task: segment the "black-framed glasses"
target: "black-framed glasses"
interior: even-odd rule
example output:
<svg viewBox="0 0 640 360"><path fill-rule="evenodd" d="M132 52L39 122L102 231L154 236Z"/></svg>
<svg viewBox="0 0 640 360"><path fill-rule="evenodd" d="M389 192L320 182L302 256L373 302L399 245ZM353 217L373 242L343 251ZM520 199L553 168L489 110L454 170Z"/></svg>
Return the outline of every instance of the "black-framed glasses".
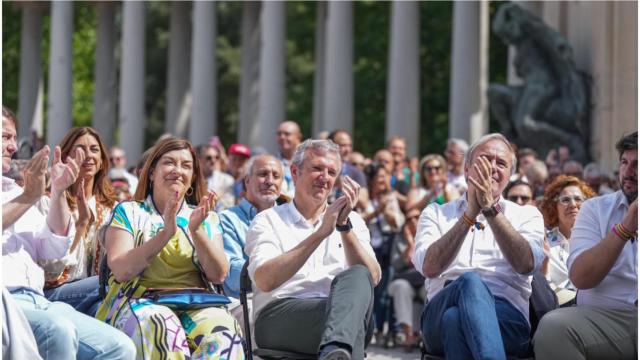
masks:
<svg viewBox="0 0 640 360"><path fill-rule="evenodd" d="M211 156L209 155L204 158L208 161L220 160L218 159L221 157L217 156Z"/></svg>
<svg viewBox="0 0 640 360"><path fill-rule="evenodd" d="M561 204L567 206L571 204L571 202L575 202L576 204L580 204L584 202L586 199L584 196L578 195L569 196L571 195L562 195L564 196L559 196L555 199Z"/></svg>
<svg viewBox="0 0 640 360"><path fill-rule="evenodd" d="M531 196L523 195L510 195L512 196L508 196L508 200L515 202L521 201L525 203L530 201L532 198Z"/></svg>

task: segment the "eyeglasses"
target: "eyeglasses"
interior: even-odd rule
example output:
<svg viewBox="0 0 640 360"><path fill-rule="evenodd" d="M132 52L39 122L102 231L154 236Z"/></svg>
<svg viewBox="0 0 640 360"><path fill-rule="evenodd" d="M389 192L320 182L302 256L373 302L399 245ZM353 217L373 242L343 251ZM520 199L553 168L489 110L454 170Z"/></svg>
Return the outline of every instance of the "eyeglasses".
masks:
<svg viewBox="0 0 640 360"><path fill-rule="evenodd" d="M576 203L576 204L580 204L584 202L585 201L585 197L584 196L576 195L572 196L566 195L562 196L560 196L556 198L557 201L563 205L567 206L571 204L572 201Z"/></svg>
<svg viewBox="0 0 640 360"><path fill-rule="evenodd" d="M112 156L111 158L110 156L110 161L118 161L124 158L121 156Z"/></svg>
<svg viewBox="0 0 640 360"><path fill-rule="evenodd" d="M436 172L441 170L442 166L423 166L423 171L428 172L436 171Z"/></svg>
<svg viewBox="0 0 640 360"><path fill-rule="evenodd" d="M522 195L510 195L512 196L508 196L508 200L512 201L517 203L519 200L525 203L530 201L532 199L530 196Z"/></svg>
<svg viewBox="0 0 640 360"><path fill-rule="evenodd" d="M204 158L208 161L211 161L218 160L221 158L218 156L207 156Z"/></svg>

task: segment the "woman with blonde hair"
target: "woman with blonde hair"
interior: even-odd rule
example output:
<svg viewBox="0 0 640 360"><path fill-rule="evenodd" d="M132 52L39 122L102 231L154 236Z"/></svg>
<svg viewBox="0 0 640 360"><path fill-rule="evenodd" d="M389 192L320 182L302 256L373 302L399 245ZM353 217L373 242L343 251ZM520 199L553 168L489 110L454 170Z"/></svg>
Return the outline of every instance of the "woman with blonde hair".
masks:
<svg viewBox="0 0 640 360"><path fill-rule="evenodd" d="M210 358L242 359L244 355L239 327L224 305L226 297L213 294L211 283L222 284L230 267L223 248L222 231L217 214L213 210L217 198L214 192L207 193L197 156L191 144L186 140L170 137L158 142L151 150L142 170L139 183L132 201L120 203L116 208L106 234L107 261L112 272L109 281L109 291L96 316L128 334L137 346L137 359L161 358L165 359ZM166 305L161 300L166 294L197 294L200 300L190 302L185 306Z"/></svg>
<svg viewBox="0 0 640 360"><path fill-rule="evenodd" d="M447 164L445 158L438 154L428 154L421 159L420 164L420 178L419 187L411 190L408 195L408 199L406 209L407 212L415 209L422 211L429 203L435 202L439 204L444 204L461 196L458 190L447 182Z"/></svg>

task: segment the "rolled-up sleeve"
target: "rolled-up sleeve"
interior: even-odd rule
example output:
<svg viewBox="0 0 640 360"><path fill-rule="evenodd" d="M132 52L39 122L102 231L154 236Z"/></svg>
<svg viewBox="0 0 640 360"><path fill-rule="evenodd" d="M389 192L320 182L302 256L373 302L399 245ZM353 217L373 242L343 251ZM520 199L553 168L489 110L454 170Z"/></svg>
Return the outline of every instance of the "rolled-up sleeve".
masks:
<svg viewBox="0 0 640 360"><path fill-rule="evenodd" d="M66 256L75 236L76 230L74 221L70 221L68 231L66 236L57 235L53 233L45 221L44 222L43 226L34 234L32 239L28 239L28 241L36 241L36 248L38 252L37 259L45 260L60 259L64 258ZM69 260L69 264L74 263L73 259ZM26 237L30 237L28 234Z"/></svg>
<svg viewBox="0 0 640 360"><path fill-rule="evenodd" d="M595 202L587 200L582 206L578 214L573 229L572 227L570 246L570 254L567 260L567 267L570 273L574 260L580 255L600 242L603 237L597 211L593 205Z"/></svg>
<svg viewBox="0 0 640 360"><path fill-rule="evenodd" d="M255 217L247 234L245 250L250 262L248 268L249 275L252 281L255 281L254 275L257 268L272 259L283 253L282 249L275 235L276 231L270 223L268 218L266 212L262 212Z"/></svg>
<svg viewBox="0 0 640 360"><path fill-rule="evenodd" d="M433 203L426 207L421 214L418 223L415 240L415 249L412 257L412 261L416 270L424 276L423 270L423 266L428 249L432 244L442 237L443 235L437 222L437 204Z"/></svg>
<svg viewBox="0 0 640 360"><path fill-rule="evenodd" d="M539 210L532 206L526 206L521 209L523 209L522 220L516 230L528 243L533 255L534 263L534 267L529 274L532 274L539 270L545 257L543 249L544 233L544 220L542 215Z"/></svg>

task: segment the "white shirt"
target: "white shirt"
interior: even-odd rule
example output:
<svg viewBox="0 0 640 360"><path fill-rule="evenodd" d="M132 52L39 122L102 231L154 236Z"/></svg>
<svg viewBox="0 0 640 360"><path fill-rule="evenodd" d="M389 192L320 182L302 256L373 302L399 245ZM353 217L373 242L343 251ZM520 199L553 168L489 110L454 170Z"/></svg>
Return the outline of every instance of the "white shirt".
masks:
<svg viewBox="0 0 640 360"><path fill-rule="evenodd" d="M268 261L292 249L313 233L318 230L322 222L322 218L315 225L306 220L292 202L261 211L255 217L247 234L245 251L250 261L248 269L250 277L255 282L255 270ZM270 292L263 292L257 286L253 286L254 296L253 300L255 320L263 307L275 299L286 298L318 298L329 297L331 283L335 276L348 268L341 236L338 231L334 231L330 236L321 243L297 272L279 287ZM352 231L369 256L375 260L375 255L370 244L369 230L361 217L356 212L351 212L349 218L353 226Z"/></svg>
<svg viewBox="0 0 640 360"><path fill-rule="evenodd" d="M621 222L628 210L629 204L621 190L611 194L589 199L583 203L572 231L572 239L570 245L570 255L568 261L569 270L577 257L585 251L598 244L611 230L614 225ZM635 242L627 241L621 253L609 273L598 285L591 289L578 291L577 304L582 305L615 308L632 308L638 297L637 261L638 243L637 238Z"/></svg>
<svg viewBox="0 0 640 360"><path fill-rule="evenodd" d="M468 187L464 176L464 172L458 175L455 174L448 170L447 175L447 183L450 184L456 188L461 194L465 192L466 192Z"/></svg>
<svg viewBox="0 0 640 360"><path fill-rule="evenodd" d="M560 232L558 227L556 227L547 232L547 238L550 247L549 252L549 268L547 278L548 281L559 287L575 290L569 279L568 269L566 263L569 256L569 249L570 247L569 240Z"/></svg>
<svg viewBox="0 0 640 360"><path fill-rule="evenodd" d="M233 185L234 187L234 178L230 175L220 171L214 170L211 176L207 178L207 188L216 192L219 197L219 201L216 205L216 211L222 211L235 205L235 199Z"/></svg>
<svg viewBox="0 0 640 360"><path fill-rule="evenodd" d="M444 286L446 280L454 280L466 272L474 272L480 276L494 296L501 296L513 305L528 319L529 309L528 303L531 292L531 276L518 274L512 267L504 256L484 216L480 215L476 220L486 225L484 230L469 230L458 253L446 270L436 278L430 279L425 276L425 283L428 298L435 296ZM416 238L416 249L411 259L418 272L423 273L423 264L429 247L449 231L462 216L467 207L466 194L458 199L442 205L432 203L423 210L418 223ZM544 257L543 249L544 229L543 217L535 207L529 205L521 206L501 198L499 202L504 215L517 232L529 243L534 257L534 269L531 273L538 271Z"/></svg>
<svg viewBox="0 0 640 360"><path fill-rule="evenodd" d="M127 180L127 181L129 185L129 191L132 196L134 195L138 184L138 178L134 175L130 173L125 169L123 169L123 174Z"/></svg>
<svg viewBox="0 0 640 360"><path fill-rule="evenodd" d="M46 222L46 215L35 205L26 211L24 215L8 228L3 230L2 241L2 254L3 284L10 291L20 288L27 288L43 295L44 277L44 271L36 264L36 260L62 258L66 253L72 242L75 234L75 229L73 221L70 222L68 236L59 236L52 233ZM22 194L23 189L16 184L14 180L2 177L2 203L5 204ZM44 198L39 201L46 203L48 199ZM41 208L48 208L45 203Z"/></svg>

